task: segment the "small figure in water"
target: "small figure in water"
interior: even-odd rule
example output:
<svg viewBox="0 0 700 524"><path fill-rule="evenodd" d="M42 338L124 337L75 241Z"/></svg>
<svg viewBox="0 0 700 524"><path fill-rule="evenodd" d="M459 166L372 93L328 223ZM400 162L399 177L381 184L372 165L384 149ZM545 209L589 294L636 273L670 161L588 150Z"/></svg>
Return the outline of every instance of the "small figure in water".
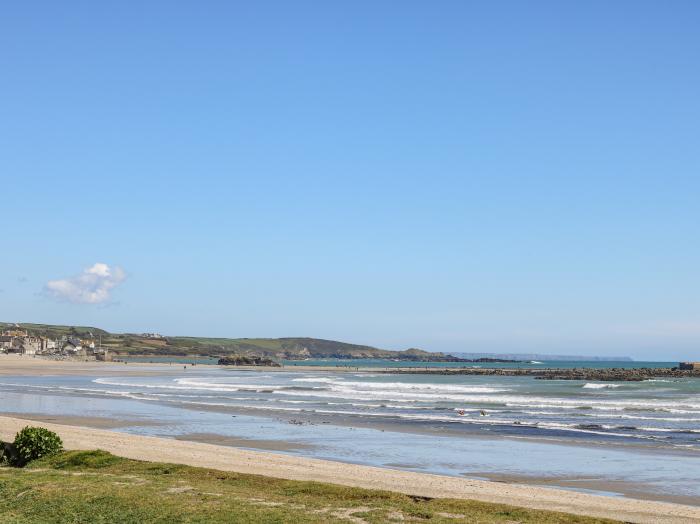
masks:
<svg viewBox="0 0 700 524"><path fill-rule="evenodd" d="M484 412L486 411L482 409L481 411L480 409L480 415L483 416L488 416L486 412Z"/></svg>
<svg viewBox="0 0 700 524"><path fill-rule="evenodd" d="M464 416L465 414L465 410L461 409L457 411L460 416Z"/></svg>

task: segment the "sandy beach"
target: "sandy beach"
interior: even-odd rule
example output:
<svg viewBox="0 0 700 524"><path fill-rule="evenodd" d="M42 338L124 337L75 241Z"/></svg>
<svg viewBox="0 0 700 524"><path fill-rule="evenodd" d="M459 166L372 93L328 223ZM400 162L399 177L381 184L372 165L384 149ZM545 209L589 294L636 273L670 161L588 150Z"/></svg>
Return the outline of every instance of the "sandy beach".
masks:
<svg viewBox="0 0 700 524"><path fill-rule="evenodd" d="M37 357L32 357L15 354L0 354L0 376L15 375L26 375L30 376L45 375L77 375L88 372L95 372L111 374L117 373L122 374L147 375L155 373L161 374L170 371L176 372L173 367L166 364L136 363L125 364L121 362L103 362L92 360L88 361L72 360L53 360Z"/></svg>
<svg viewBox="0 0 700 524"><path fill-rule="evenodd" d="M102 449L117 455L140 460L170 462L237 472L262 475L295 480L312 480L365 488L386 490L427 497L460 498L508 504L537 509L544 509L642 523L681 523L700 522L700 508L674 504L598 496L547 488L513 484L507 484L393 470L262 452L250 451L202 443L123 434L104 430L48 423L42 425L60 434L67 449ZM37 423L24 419L0 417L0 437L9 441L21 427Z"/></svg>

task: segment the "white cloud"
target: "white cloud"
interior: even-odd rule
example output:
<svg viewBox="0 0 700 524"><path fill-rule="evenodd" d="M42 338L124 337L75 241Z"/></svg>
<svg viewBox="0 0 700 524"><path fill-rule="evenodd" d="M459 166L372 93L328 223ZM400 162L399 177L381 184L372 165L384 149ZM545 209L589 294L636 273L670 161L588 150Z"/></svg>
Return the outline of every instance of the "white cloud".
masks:
<svg viewBox="0 0 700 524"><path fill-rule="evenodd" d="M101 304L110 300L110 291L126 279L126 273L119 267L112 267L103 263L96 263L91 267L87 268L80 274L74 277L58 280L53 280L46 283L45 292L50 296L56 299L75 303L90 304Z"/></svg>

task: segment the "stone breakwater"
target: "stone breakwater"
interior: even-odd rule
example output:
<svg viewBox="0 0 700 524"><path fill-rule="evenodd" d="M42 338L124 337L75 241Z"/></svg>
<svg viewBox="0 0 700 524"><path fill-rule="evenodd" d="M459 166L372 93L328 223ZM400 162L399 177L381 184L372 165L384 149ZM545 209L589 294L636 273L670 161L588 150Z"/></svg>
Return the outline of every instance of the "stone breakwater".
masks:
<svg viewBox="0 0 700 524"><path fill-rule="evenodd" d="M442 369L418 369L404 368L397 370L384 370L380 373L407 374L453 375L502 376L528 376L543 380L575 380L598 381L642 381L657 378L700 378L700 370L681 370L677 368L611 368L607 369L589 368L583 368L561 369L557 368L539 369L491 368L464 368Z"/></svg>

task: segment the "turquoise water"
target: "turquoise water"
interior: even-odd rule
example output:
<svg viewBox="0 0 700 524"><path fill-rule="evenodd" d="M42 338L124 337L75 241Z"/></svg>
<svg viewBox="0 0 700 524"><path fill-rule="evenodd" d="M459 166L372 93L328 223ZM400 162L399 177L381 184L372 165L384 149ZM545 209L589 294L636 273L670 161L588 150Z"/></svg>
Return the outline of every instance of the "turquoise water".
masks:
<svg viewBox="0 0 700 524"><path fill-rule="evenodd" d="M283 360L282 363L286 366L317 366L373 368L400 368L404 367L425 368L519 368L535 369L556 368L594 368L598 369L621 368L629 369L638 368L670 368L678 366L678 362L615 361L540 361L506 362L502 363L496 362L473 363L469 362L417 362L397 361L378 359L308 359L310 360L297 361Z"/></svg>
<svg viewBox="0 0 700 524"><path fill-rule="evenodd" d="M282 365L291 367L304 366L358 368L458 368L521 368L534 369L557 368L594 368L598 369L619 368L629 369L636 368L672 368L678 366L678 362L624 361L537 361L528 361L513 363L491 363L437 362L420 362L396 361L380 359L309 359L307 360L281 360ZM143 362L158 363L216 365L219 359L206 357L124 357L119 359L129 362Z"/></svg>

